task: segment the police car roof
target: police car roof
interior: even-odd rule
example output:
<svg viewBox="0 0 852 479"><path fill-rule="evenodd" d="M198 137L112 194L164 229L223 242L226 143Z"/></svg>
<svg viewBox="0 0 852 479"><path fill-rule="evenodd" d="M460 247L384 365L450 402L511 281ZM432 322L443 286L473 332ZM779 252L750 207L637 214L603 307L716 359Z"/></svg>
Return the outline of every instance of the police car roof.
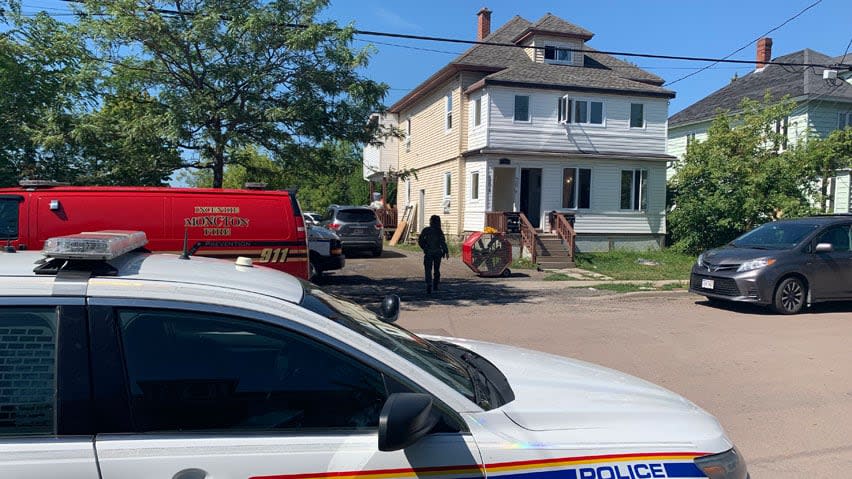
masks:
<svg viewBox="0 0 852 479"><path fill-rule="evenodd" d="M108 262L119 271L116 276L98 276L99 280L106 281L113 279L117 281L128 280L156 282L160 288L166 283L187 284L243 291L274 297L297 304L303 297L304 290L299 280L285 273L266 267L250 267L238 266L232 261L200 257L192 257L188 260L179 259L178 255L133 252L126 254ZM18 252L16 253L0 253L0 282L7 283L10 278L38 277L44 281L38 281L51 289L56 277L49 275L36 275L33 270L44 256L37 252ZM0 288L0 296L11 296L16 295L15 289L3 284ZM50 289L45 294L50 295Z"/></svg>

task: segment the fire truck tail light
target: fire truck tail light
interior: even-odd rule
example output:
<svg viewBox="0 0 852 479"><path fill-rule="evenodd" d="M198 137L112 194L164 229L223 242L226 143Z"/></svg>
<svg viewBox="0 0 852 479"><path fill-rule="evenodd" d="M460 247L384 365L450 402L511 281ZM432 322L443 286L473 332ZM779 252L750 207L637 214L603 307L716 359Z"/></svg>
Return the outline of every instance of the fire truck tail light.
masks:
<svg viewBox="0 0 852 479"><path fill-rule="evenodd" d="M107 231L87 232L73 235L51 238L46 240L43 251L44 255L53 258L87 260L110 260L148 244L147 238L144 232L136 231L106 230Z"/></svg>

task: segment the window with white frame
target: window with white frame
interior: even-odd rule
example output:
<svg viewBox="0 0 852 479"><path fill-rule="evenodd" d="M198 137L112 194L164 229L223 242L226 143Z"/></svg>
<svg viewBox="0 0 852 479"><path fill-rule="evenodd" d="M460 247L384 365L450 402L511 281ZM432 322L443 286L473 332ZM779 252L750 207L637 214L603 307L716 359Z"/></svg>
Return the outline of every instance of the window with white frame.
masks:
<svg viewBox="0 0 852 479"><path fill-rule="evenodd" d="M480 172L476 171L471 173L471 185L470 189L471 193L471 200L479 200L479 173Z"/></svg>
<svg viewBox="0 0 852 479"><path fill-rule="evenodd" d="M411 133L412 129L411 120L409 117L406 121L406 127L405 148L406 152L410 151L411 141Z"/></svg>
<svg viewBox="0 0 852 479"><path fill-rule="evenodd" d="M603 125L605 118L604 103L601 101L581 99L576 99L566 96L558 98L557 116L560 123L590 124Z"/></svg>
<svg viewBox="0 0 852 479"><path fill-rule="evenodd" d="M844 129L848 127L852 128L852 112L840 112L838 120L838 129Z"/></svg>
<svg viewBox="0 0 852 479"><path fill-rule="evenodd" d="M562 208L573 209L586 209L590 208L591 187L591 169L585 168L563 168L563 174L562 197Z"/></svg>
<svg viewBox="0 0 852 479"><path fill-rule="evenodd" d="M527 95L515 95L514 100L514 121L519 122L530 122L530 97Z"/></svg>
<svg viewBox="0 0 852 479"><path fill-rule="evenodd" d="M450 197L451 195L452 173L447 171L444 175L444 197Z"/></svg>
<svg viewBox="0 0 852 479"><path fill-rule="evenodd" d="M692 132L694 133L689 133L686 135L686 139L687 147L688 147L695 142L696 138L696 133Z"/></svg>
<svg viewBox="0 0 852 479"><path fill-rule="evenodd" d="M453 104L452 93L448 93L446 96L445 105L446 105L445 114L445 130L450 131L452 128L452 116Z"/></svg>
<svg viewBox="0 0 852 479"><path fill-rule="evenodd" d="M780 138L780 147L779 149L783 151L787 148L788 132L789 122L789 118L790 117L786 116L780 119L776 119L775 124L775 132Z"/></svg>
<svg viewBox="0 0 852 479"><path fill-rule="evenodd" d="M410 205L411 203L411 197L412 183L410 179L409 178L406 182L406 205Z"/></svg>
<svg viewBox="0 0 852 479"><path fill-rule="evenodd" d="M629 120L630 128L645 128L644 104L638 103L631 103L630 108L630 116Z"/></svg>
<svg viewBox="0 0 852 479"><path fill-rule="evenodd" d="M634 170L621 170L621 177L620 206L622 210L626 210L643 211L647 209L647 183L648 171L643 169L636 169Z"/></svg>
<svg viewBox="0 0 852 479"><path fill-rule="evenodd" d="M473 126L476 127L480 126L482 123L482 97L480 96L474 100L474 105Z"/></svg>
<svg viewBox="0 0 852 479"><path fill-rule="evenodd" d="M559 64L569 64L573 63L573 51L568 47L564 47L552 45L546 45L544 48L544 59L546 63Z"/></svg>

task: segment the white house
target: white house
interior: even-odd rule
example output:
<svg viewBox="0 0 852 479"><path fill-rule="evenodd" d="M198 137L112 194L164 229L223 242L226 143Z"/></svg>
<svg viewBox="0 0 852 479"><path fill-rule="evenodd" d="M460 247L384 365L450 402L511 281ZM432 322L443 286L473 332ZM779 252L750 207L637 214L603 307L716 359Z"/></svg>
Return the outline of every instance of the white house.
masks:
<svg viewBox="0 0 852 479"><path fill-rule="evenodd" d="M418 175L399 185L398 202L418 204L418 226L432 214L440 215L449 234L483 230L494 212L522 212L533 226L546 234L551 230L547 215L553 210L575 214L576 249L588 251L621 247L645 249L661 246L665 232L666 163L674 158L666 154L666 130L669 101L675 93L662 87L662 79L635 66L594 50L588 43L594 34L548 13L534 23L517 16L491 34L489 10L483 8L478 15L478 39L490 43L476 45L446 65L388 109L407 136L395 146L398 162L394 169L417 169Z"/></svg>
<svg viewBox="0 0 852 479"><path fill-rule="evenodd" d="M714 118L721 112L737 112L744 97L761 101L768 90L775 100L787 96L797 103L791 115L775 123L776 132L786 134L787 143L784 147L806 140L810 135L825 136L837 129L852 127L852 75L848 72L851 55L847 56L846 66L839 69L842 57L832 57L810 49L805 49L772 59L772 38L764 38L758 41L755 70L735 80L672 116L669 120L667 152L681 160L692 141L704 141ZM852 200L850 193L850 171L844 171L832 180L830 187L833 209L837 213L849 213ZM771 61L794 64L837 65L839 70L837 78L824 78L824 68L812 67L806 68L767 64ZM674 176L676 162L674 167L669 169L668 176Z"/></svg>

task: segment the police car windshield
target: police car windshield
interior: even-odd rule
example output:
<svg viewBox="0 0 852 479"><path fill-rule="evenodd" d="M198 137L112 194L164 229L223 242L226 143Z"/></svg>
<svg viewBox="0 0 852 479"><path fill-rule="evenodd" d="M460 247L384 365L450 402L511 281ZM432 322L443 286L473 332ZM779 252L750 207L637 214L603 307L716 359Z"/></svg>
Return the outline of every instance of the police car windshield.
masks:
<svg viewBox="0 0 852 479"><path fill-rule="evenodd" d="M375 314L360 306L332 295L303 282L306 293L300 305L354 331L383 346L428 372L472 401L477 402L474 386L466 368L454 358L429 342L398 326L384 322Z"/></svg>

